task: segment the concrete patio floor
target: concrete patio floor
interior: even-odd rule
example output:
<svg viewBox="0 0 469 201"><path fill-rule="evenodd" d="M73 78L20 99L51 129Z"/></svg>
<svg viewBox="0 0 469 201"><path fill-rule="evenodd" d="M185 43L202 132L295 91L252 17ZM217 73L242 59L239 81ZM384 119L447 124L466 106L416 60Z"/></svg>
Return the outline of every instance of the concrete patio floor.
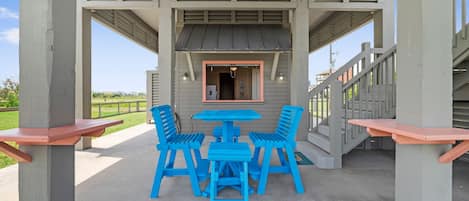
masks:
<svg viewBox="0 0 469 201"><path fill-rule="evenodd" d="M158 154L154 146L157 142L153 125L141 125L104 137L93 140L94 149L76 152L76 201L141 201L148 200L154 174L154 170ZM312 166L300 166L302 177L306 193L302 195L296 195L290 175L271 175L269 179L266 194L261 196L254 194L250 196L250 200L287 201L387 201L394 200L394 157L393 152L383 151L361 151L355 150L344 157L344 169L334 170L322 170ZM209 198L193 196L188 177L164 178L158 200L165 201L188 200L205 200ZM469 201L469 163L459 161L454 164L453 195L453 201ZM18 193L17 164L0 170L0 201L18 201ZM220 197L239 196L238 192L231 190L223 190ZM177 166L183 166L182 158L179 154ZM214 138L206 137L205 144L209 143ZM202 150L203 157L207 154L206 145ZM247 137L242 137L241 141L248 141ZM200 186L205 187L206 182ZM250 184L255 186L255 181Z"/></svg>

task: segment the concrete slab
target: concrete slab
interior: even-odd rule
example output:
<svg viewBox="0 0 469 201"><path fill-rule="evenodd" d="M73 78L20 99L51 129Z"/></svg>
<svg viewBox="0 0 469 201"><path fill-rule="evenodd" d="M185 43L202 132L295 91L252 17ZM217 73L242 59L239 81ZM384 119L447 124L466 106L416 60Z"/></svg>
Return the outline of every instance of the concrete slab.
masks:
<svg viewBox="0 0 469 201"><path fill-rule="evenodd" d="M93 143L95 148L76 152L76 201L102 201L106 200L121 201L148 201L158 154L154 147L157 142L153 125L139 125L111 135L96 139ZM255 194L250 196L250 200L259 201L264 200L277 201L394 201L394 153L387 151L353 151L343 158L343 169L333 170L322 170L312 166L300 166L301 173L306 191L304 195L296 195L291 177L287 175L271 175L269 179L266 194L261 196ZM208 200L208 198L193 196L188 177L164 178L158 201L191 200ZM454 165L453 200L458 201L469 201L469 164L458 160ZM0 201L18 201L17 165L0 170ZM221 197L239 196L238 192L231 190L226 190L221 192ZM181 155L178 155L176 166L184 166ZM201 152L204 158L207 152L206 145ZM213 138L207 137L205 145L210 142ZM240 141L249 141L246 137L242 137ZM256 186L255 181L250 184Z"/></svg>

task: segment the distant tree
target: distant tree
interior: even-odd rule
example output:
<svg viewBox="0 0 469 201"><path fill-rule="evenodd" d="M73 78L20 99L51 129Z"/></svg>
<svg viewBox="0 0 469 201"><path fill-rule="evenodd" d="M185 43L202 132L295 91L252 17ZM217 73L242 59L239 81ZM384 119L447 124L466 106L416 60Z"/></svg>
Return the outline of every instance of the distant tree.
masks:
<svg viewBox="0 0 469 201"><path fill-rule="evenodd" d="M3 83L3 85L0 89L0 99L6 101L6 107L15 107L19 106L19 83L10 79L6 79Z"/></svg>

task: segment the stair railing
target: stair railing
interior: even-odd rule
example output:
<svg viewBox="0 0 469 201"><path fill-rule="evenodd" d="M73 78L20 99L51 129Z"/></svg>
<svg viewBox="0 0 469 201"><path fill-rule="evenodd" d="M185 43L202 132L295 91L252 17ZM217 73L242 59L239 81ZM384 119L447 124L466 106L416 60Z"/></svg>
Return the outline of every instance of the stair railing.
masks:
<svg viewBox="0 0 469 201"><path fill-rule="evenodd" d="M343 147L343 153L347 153L368 137L368 136L364 128L349 125L345 122L350 119L371 119L394 118L396 113L396 45L375 59L375 60L371 65L360 72L342 85L344 117L342 128L344 128Z"/></svg>
<svg viewBox="0 0 469 201"><path fill-rule="evenodd" d="M317 130L320 124L328 125L328 119L331 113L331 97L331 84L335 81L340 80L345 83L349 80L353 79L358 73L365 69L368 62L368 67L373 54L378 53L379 49L370 49L370 43L362 43L362 51L355 56L350 61L334 72L325 80L310 90L308 95L309 101L309 118L308 125L310 131Z"/></svg>
<svg viewBox="0 0 469 201"><path fill-rule="evenodd" d="M467 13L466 0L453 0L453 57L453 65L455 66L465 60L469 55L469 51L468 46L469 48L468 29L469 29L467 19Z"/></svg>
<svg viewBox="0 0 469 201"><path fill-rule="evenodd" d="M382 49L371 49L369 43L362 43L362 51L353 58L346 64L333 73L324 81L318 85L309 92L309 127L310 131L318 132L319 125L325 125L329 126L329 135L330 149L329 154L339 157L344 153L348 152L368 137L363 129L357 127L353 127L345 123L348 119L365 118L393 118L395 115L395 108L396 102L395 98L396 52L396 46L395 46L383 53Z"/></svg>

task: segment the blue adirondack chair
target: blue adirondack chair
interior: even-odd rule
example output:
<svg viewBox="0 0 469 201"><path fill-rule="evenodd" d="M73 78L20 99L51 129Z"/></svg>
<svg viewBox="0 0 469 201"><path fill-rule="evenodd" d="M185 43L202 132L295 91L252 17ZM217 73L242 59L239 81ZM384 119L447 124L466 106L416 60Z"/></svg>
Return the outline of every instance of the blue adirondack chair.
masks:
<svg viewBox="0 0 469 201"><path fill-rule="evenodd" d="M158 198L161 182L164 176L179 176L186 175L190 176L193 192L195 196L200 196L201 194L199 183L200 182L208 178L209 160L201 158L200 149L205 136L203 133L196 133L186 134L178 133L174 121L173 113L171 107L168 105L164 105L160 106L156 106L151 109L157 131L157 134L159 139L159 143L156 147L160 151L160 155L156 170L151 194L151 198ZM182 151L184 155L187 168L174 168L174 164L177 151ZM194 164L194 160L191 151L194 153L196 164ZM169 151L170 153L169 160L166 159Z"/></svg>
<svg viewBox="0 0 469 201"><path fill-rule="evenodd" d="M253 159L250 164L250 175L254 180L258 180L258 194L264 194L267 183L268 173L287 173L292 175L297 193L304 193L304 190L299 171L295 158L294 151L296 144L295 138L301 118L303 112L303 108L296 106L290 106L288 105L283 107L280 116L277 127L274 133L264 133L252 132L248 134L255 147ZM277 150L278 155L280 162L280 166L271 166L270 163L273 149ZM259 165L259 153L261 148L264 148L264 158L261 165ZM288 160L285 158L284 151L287 154Z"/></svg>

